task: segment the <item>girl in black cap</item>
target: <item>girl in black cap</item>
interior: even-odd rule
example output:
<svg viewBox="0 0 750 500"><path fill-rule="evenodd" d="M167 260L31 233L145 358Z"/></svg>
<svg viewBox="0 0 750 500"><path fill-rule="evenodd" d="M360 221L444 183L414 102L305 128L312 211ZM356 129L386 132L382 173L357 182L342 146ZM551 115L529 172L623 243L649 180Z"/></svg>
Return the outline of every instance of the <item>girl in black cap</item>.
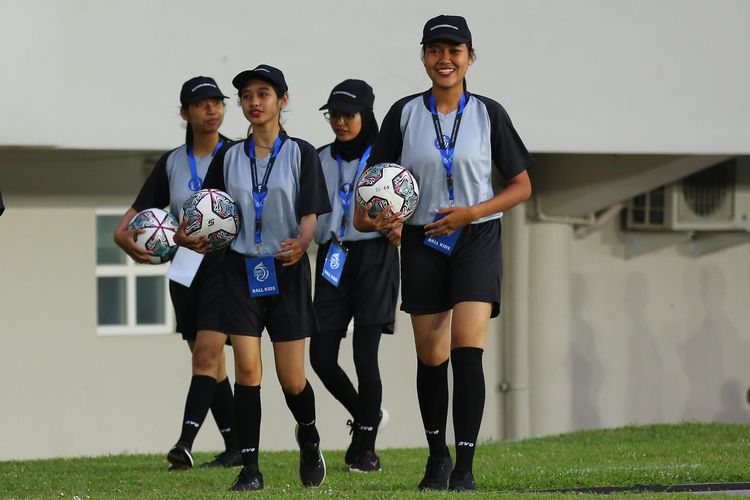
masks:
<svg viewBox="0 0 750 500"><path fill-rule="evenodd" d="M398 160L415 175L420 187L420 205L403 227L401 252L402 284L402 309L411 315L417 355L417 390L421 413L430 452L420 489L475 490L472 463L483 412L485 395L482 357L489 319L499 314L501 273L500 219L502 212L527 199L532 191L526 169L534 163L502 106L491 99L467 92L464 77L475 58L471 35L464 18L457 16L439 16L427 21L423 31L422 63L433 86L425 92L405 97L394 104L385 118L369 163ZM446 444L445 434L448 404L447 373L449 358L453 366L453 416L456 450L455 470ZM364 211L358 209L355 224L360 230L379 230L392 221L370 219ZM494 194L491 178L493 163L504 179L505 188Z"/></svg>
<svg viewBox="0 0 750 500"><path fill-rule="evenodd" d="M281 112L288 102L287 86L282 71L270 66L261 65L252 70L243 71L232 80L238 90L242 112L251 125L252 134L245 140L223 150L213 159L204 185L226 191L236 200L243 218L240 232L225 256L223 268L224 292L223 327L231 337L236 367L235 402L243 467L231 489L236 491L259 490L263 488L263 477L258 466L261 408L260 391L261 375L260 336L265 327L273 344L276 372L288 406L297 422L296 436L300 449L299 477L304 486L317 487L324 481L326 471L315 423L315 400L313 390L306 378L304 365L305 339L318 330L311 294L310 265L306 251L313 238L318 214L329 212L330 208L319 158L314 148L305 141L287 135L280 123Z"/></svg>
<svg viewBox="0 0 750 500"><path fill-rule="evenodd" d="M375 439L381 420L382 387L378 364L378 352L381 333L393 333L399 279L397 246L400 238L400 229L389 233L387 238L376 232L362 233L353 228L354 188L370 154L379 129L373 111L374 95L371 87L362 80L346 80L333 88L327 103L319 109L328 109L325 114L336 137L335 141L319 150L333 213L319 217L316 233L318 247L314 302L322 331L311 338L310 353L312 367L332 394L349 411L352 440L344 459L352 471L380 471L380 460L375 451ZM358 391L338 363L339 346L354 318L353 355L358 381Z"/></svg>
<svg viewBox="0 0 750 500"><path fill-rule="evenodd" d="M212 461L202 465L212 467L231 467L241 464L234 422L233 396L226 372L223 350L227 337L222 331L220 323L221 291L219 271L223 253L217 252L204 256L189 287L170 280L169 289L176 316L176 328L187 342L192 354L192 377L186 400L181 433L177 443L167 454L170 470L187 469L193 467L192 444L210 408L225 442L226 449ZM200 76L191 79L183 84L180 96L182 118L187 122L186 143L162 156L157 162L132 206L124 215L114 233L115 242L137 262L148 263L150 254L135 245L135 235L141 231L127 229L129 222L139 211L149 208L170 206L169 211L180 217L182 204L191 194L199 189L212 158L227 140L218 133L224 117L224 96L212 78Z"/></svg>

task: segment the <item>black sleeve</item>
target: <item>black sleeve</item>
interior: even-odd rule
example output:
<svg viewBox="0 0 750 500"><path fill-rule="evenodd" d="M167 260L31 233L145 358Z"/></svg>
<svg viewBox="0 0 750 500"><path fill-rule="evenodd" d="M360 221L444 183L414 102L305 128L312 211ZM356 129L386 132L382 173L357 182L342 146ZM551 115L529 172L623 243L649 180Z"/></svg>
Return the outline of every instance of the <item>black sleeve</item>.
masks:
<svg viewBox="0 0 750 500"><path fill-rule="evenodd" d="M0 192L0 215L2 215L5 209L5 207L2 199L2 195Z"/></svg>
<svg viewBox="0 0 750 500"><path fill-rule="evenodd" d="M305 141L298 139L290 139L296 142L300 150L301 155L300 176L300 189L297 204L297 213L299 217L314 213L318 215L330 212L331 208L324 176L319 156L315 148Z"/></svg>
<svg viewBox="0 0 750 500"><path fill-rule="evenodd" d="M233 142L231 143L225 143L214 156L208 168L202 187L205 188L217 189L222 191L226 191L224 172L224 161L227 150L239 142Z"/></svg>
<svg viewBox="0 0 750 500"><path fill-rule="evenodd" d="M400 125L402 112L404 105L411 98L405 98L396 102L390 109L384 118L379 132L369 159L367 163L368 167L379 163L388 162L398 162L401 156L403 144L403 138Z"/></svg>
<svg viewBox="0 0 750 500"><path fill-rule="evenodd" d="M170 203L170 196L169 181L166 169L167 159L173 151L170 151L161 156L154 166L149 176L146 180L132 206L132 208L139 212L149 208L162 208L167 207Z"/></svg>
<svg viewBox="0 0 750 500"><path fill-rule="evenodd" d="M535 161L531 154L529 153L515 129L506 111L497 101L481 96L475 96L485 104L489 115L491 127L491 146L493 163L505 179L512 178L534 165Z"/></svg>

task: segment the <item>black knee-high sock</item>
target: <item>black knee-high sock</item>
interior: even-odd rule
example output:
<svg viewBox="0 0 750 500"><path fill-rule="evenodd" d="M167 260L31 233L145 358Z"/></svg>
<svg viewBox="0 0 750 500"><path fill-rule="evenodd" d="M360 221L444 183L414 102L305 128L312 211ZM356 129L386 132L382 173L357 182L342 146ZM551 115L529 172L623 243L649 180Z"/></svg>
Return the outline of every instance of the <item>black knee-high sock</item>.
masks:
<svg viewBox="0 0 750 500"><path fill-rule="evenodd" d="M300 444L305 443L315 443L319 442L319 435L315 423L316 416L314 391L307 380L304 388L298 395L291 395L284 392L284 396L288 407L292 413L299 427L298 436Z"/></svg>
<svg viewBox="0 0 750 500"><path fill-rule="evenodd" d="M418 360L417 373L417 391L420 409L431 456L436 457L443 457L449 454L445 436L448 408L448 386L447 373L449 362L448 360L441 364L433 367L429 366Z"/></svg>
<svg viewBox="0 0 750 500"><path fill-rule="evenodd" d="M211 412L216 422L225 444L227 450L239 450L236 428L233 395L229 378L225 379L217 383L213 399L211 405Z"/></svg>
<svg viewBox="0 0 750 500"><path fill-rule="evenodd" d="M362 418L360 424L359 447L364 450L374 451L380 416L380 409L382 398L382 384L379 379L378 381L365 381L359 384L359 390L361 406L361 412Z"/></svg>
<svg viewBox="0 0 750 500"><path fill-rule="evenodd" d="M456 456L455 469L471 472L476 444L481 424L485 400L485 383L482 364L483 349L478 348L457 348L452 351L451 358L453 369L453 418L456 447Z"/></svg>
<svg viewBox="0 0 750 500"><path fill-rule="evenodd" d="M234 400L234 405L236 417L236 422L238 423L237 434L243 465L252 468L257 468L258 464L258 451L260 434L261 412L260 386L246 386L235 383Z"/></svg>
<svg viewBox="0 0 750 500"><path fill-rule="evenodd" d="M193 375L186 399L181 433L178 442L186 447L191 448L197 434L205 419L214 396L216 385L216 379L210 376L198 375Z"/></svg>
<svg viewBox="0 0 750 500"><path fill-rule="evenodd" d="M359 382L360 433L359 438L359 447L364 450L375 451L375 444L380 417L380 411L382 400L382 386L378 364L378 352L382 329L380 325L373 326L355 326L353 348L355 366Z"/></svg>
<svg viewBox="0 0 750 500"><path fill-rule="evenodd" d="M352 416L354 422L359 422L360 418L359 411L358 395L351 381L338 362L339 349L342 338L342 332L325 332L311 337L310 344L310 361L313 368L325 387L346 409Z"/></svg>

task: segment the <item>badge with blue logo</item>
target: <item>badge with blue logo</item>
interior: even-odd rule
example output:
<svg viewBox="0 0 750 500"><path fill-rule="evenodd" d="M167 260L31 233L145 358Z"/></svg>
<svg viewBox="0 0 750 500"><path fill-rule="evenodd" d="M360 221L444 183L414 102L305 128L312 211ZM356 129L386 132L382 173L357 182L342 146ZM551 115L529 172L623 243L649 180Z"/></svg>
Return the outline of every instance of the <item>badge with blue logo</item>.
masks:
<svg viewBox="0 0 750 500"><path fill-rule="evenodd" d="M279 294L279 289L276 278L274 260L273 256L246 258L245 261L248 279L249 290L252 297L260 297Z"/></svg>
<svg viewBox="0 0 750 500"><path fill-rule="evenodd" d="M203 183L203 179L200 177L191 177L190 181L188 182L188 186L191 191L196 192L201 189Z"/></svg>
<svg viewBox="0 0 750 500"><path fill-rule="evenodd" d="M338 286L341 277L348 252L348 250L337 238L332 237L331 242L325 261L322 273L323 278L336 287Z"/></svg>
<svg viewBox="0 0 750 500"><path fill-rule="evenodd" d="M448 255L451 254L455 246L457 240L461 232L461 229L457 229L449 235L437 237L433 237L429 236L425 237L424 244L428 247L432 248ZM433 222L437 221L446 216L448 214L437 214Z"/></svg>

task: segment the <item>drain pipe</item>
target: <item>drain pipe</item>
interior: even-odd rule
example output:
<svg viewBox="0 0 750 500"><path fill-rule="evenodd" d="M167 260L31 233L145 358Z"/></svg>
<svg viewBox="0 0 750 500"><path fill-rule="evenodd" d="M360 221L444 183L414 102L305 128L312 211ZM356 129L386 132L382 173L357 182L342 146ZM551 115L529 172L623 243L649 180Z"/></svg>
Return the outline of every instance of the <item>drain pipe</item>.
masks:
<svg viewBox="0 0 750 500"><path fill-rule="evenodd" d="M502 395L503 411L502 435L504 439L521 439L530 435L529 396L528 384L529 376L529 359L528 346L529 324L529 277L530 233L526 215L527 203L522 203L504 214L503 222L504 265L502 319L502 369L501 380L498 389Z"/></svg>
<svg viewBox="0 0 750 500"><path fill-rule="evenodd" d="M576 226L574 231L574 235L577 239L581 239L599 230L613 219L619 215L622 210L626 207L626 203L618 203L609 207L602 213L591 223L586 225Z"/></svg>

